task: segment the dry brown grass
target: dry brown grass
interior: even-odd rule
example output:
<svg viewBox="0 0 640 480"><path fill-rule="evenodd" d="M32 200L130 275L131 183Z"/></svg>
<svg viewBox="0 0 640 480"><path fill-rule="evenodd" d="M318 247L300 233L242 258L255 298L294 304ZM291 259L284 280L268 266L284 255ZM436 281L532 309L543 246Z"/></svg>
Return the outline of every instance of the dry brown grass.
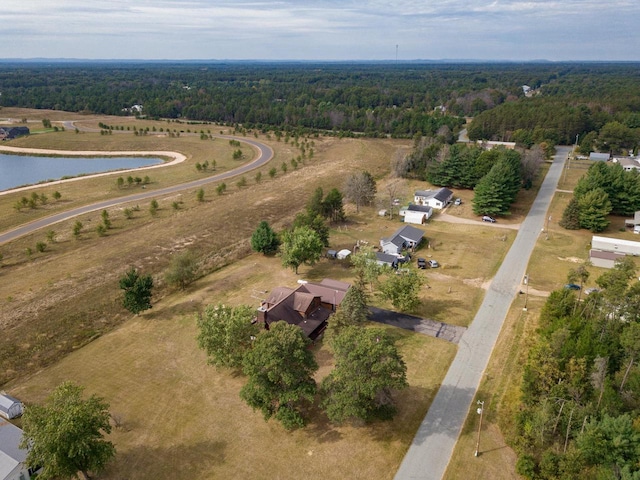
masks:
<svg viewBox="0 0 640 480"><path fill-rule="evenodd" d="M248 252L248 239L260 220L268 220L277 230L288 224L318 185L328 188L342 185L346 173L367 167L377 177L388 171L389 160L397 148L404 148L406 143L398 140L319 139L314 139L314 158L284 176L280 170L275 180L267 176L267 167L262 167L263 179L259 185L248 175L248 187L238 188L233 180L228 181L228 194L217 196L213 186L205 188L205 202L197 203L195 190L159 199L160 208L156 217L151 217L148 204L142 204L132 220L125 220L121 206L109 210L113 226L106 237L98 237L95 228L100 221L100 212L79 217L85 227L80 240L73 239L71 232L74 220L54 225L58 242L47 246L45 253L24 254L29 247L34 253L36 242L45 240L45 232L41 231L2 246L3 266L0 270L0 321L4 332L0 340L0 383L55 362L59 357L81 346L94 337L109 331L129 316L119 305L118 278L131 264L153 275L157 285L156 298L165 295L162 273L172 253L188 248L198 253L203 273L220 268ZM87 188L87 197L116 195L115 176L102 186L97 180L83 179L70 188ZM37 146L52 148L70 148L57 142L63 138L89 138L90 134L58 133L30 137L21 141L38 141ZM273 164L277 165L298 155L299 149L283 142L270 142L276 152ZM95 138L95 142L120 142L129 137L137 141L145 138L114 134ZM186 146L214 145L218 142L184 138ZM4 205L0 210L10 215L16 215L11 205ZM76 198L74 193L61 190L64 198ZM180 210L173 210L171 203L181 201ZM196 172L192 164L188 172Z"/></svg>
<svg viewBox="0 0 640 480"><path fill-rule="evenodd" d="M149 312L128 321L115 331L100 338L25 381L10 385L12 393L29 402L40 402L49 391L62 381L70 379L86 386L88 392L104 396L122 423L110 436L118 451L116 458L102 478L176 478L329 478L392 478L455 353L455 346L442 341L390 328L407 364L410 387L398 396L399 412L395 421L362 426L332 426L321 413L314 413L308 428L288 433L276 421L266 422L241 401L238 394L245 379L206 365L205 355L196 346L195 312L205 303L251 301L250 297L277 284L292 285L298 277L279 267L277 259L251 255L245 259L202 279L188 293L168 296ZM318 380L329 372L333 358L321 343L315 348L320 367Z"/></svg>

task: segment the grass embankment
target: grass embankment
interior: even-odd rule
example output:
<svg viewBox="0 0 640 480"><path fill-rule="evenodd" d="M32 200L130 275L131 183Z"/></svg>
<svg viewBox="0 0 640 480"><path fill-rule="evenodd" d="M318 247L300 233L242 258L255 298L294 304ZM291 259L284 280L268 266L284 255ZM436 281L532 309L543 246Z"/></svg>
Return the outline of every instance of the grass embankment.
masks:
<svg viewBox="0 0 640 480"><path fill-rule="evenodd" d="M160 207L154 217L149 211L149 205L141 205L130 221L124 217L123 206L108 210L112 226L105 237L98 237L96 226L101 222L100 211L55 225L56 243L48 243L43 254L36 251L36 242L48 242L43 230L0 247L3 258L0 273L0 321L4 330L0 342L0 385L11 379L42 368L127 319L129 315L120 307L118 279L131 264L153 275L157 285L156 298L164 296L162 273L169 261L171 253L189 248L198 255L203 273L220 268L248 252L248 239L260 220L266 220L279 230L303 207L315 187L341 186L347 172L366 168L378 177L388 170L389 160L398 148L405 148L405 141L314 139L314 158L284 174L279 166L300 154L299 148L283 142L271 142L276 156L269 166L262 168L262 180L259 184L247 175L247 187L237 187L234 180L227 181L228 189L224 195L216 195L215 186L205 187L205 202L197 202L195 190L157 199ZM84 189L83 196L117 196L116 174L109 180L84 179L68 187ZM57 142L66 135L74 140L90 134L58 133L22 138L23 145L52 148L70 148ZM128 134L97 137L106 150L124 148L121 142L141 140ZM79 219L85 226L79 240L72 236L72 225ZM61 190L62 200L75 198L80 193ZM16 215L12 204L2 206L2 214ZM266 173L273 164L279 168L273 180ZM186 152L193 163L187 169L197 175L194 155ZM219 142L195 139L190 140L196 146ZM173 202L180 202L177 211L172 206ZM100 144L92 144L91 149L98 149ZM28 144L37 139L37 145Z"/></svg>

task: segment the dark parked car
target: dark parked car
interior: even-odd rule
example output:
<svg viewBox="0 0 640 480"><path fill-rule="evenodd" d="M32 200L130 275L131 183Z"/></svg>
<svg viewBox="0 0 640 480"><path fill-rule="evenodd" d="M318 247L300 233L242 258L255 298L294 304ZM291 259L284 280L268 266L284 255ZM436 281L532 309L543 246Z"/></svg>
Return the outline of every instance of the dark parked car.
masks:
<svg viewBox="0 0 640 480"><path fill-rule="evenodd" d="M496 223L496 221L493 217L486 215L482 217L482 221L485 222Z"/></svg>
<svg viewBox="0 0 640 480"><path fill-rule="evenodd" d="M418 258L417 261L417 267L420 269L426 269L426 260L423 258Z"/></svg>
<svg viewBox="0 0 640 480"><path fill-rule="evenodd" d="M565 290L566 289L571 290L581 290L581 288L579 285L571 283L564 285Z"/></svg>

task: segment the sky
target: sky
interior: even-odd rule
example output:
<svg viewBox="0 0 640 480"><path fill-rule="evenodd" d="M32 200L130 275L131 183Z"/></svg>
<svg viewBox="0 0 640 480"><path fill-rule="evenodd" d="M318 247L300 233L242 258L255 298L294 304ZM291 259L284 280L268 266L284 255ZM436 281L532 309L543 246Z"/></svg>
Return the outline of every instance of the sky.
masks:
<svg viewBox="0 0 640 480"><path fill-rule="evenodd" d="M285 60L394 61L455 59L460 60L567 60L640 61L640 0L284 0L6 0L0 11L0 42L4 47L0 58L44 58L178 60Z"/></svg>

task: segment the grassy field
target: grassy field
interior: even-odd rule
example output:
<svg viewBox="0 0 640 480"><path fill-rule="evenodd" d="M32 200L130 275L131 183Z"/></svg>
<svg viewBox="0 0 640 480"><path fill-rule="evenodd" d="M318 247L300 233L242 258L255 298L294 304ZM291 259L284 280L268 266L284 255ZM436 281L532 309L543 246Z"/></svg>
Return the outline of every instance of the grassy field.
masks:
<svg viewBox="0 0 640 480"><path fill-rule="evenodd" d="M332 427L321 413L314 413L308 428L288 433L276 422L264 422L259 412L253 412L237 395L245 379L206 365L205 355L196 346L195 314L204 304L250 302L254 293L280 284L293 286L298 276L279 267L279 259L251 255L246 258L200 280L185 294L170 295L154 306L153 310L127 321L119 328L72 353L53 366L10 386L12 393L29 402L40 402L49 390L64 380L73 380L87 387L87 391L104 396L123 425L109 436L119 450L116 459L101 478L115 479L198 478L377 478L392 478L456 351L455 346L442 341L388 327L407 362L410 387L399 395L400 411L395 421L363 426ZM320 366L318 381L330 371L332 357L321 342L315 349Z"/></svg>
<svg viewBox="0 0 640 480"><path fill-rule="evenodd" d="M248 253L248 238L261 220L267 220L277 229L283 228L304 205L315 187L341 186L348 172L366 168L379 178L388 172L389 160L398 150L407 148L407 142L395 140L328 139L314 139L315 157L284 174L279 167L275 179L268 178L266 166L262 170L262 181L258 184L254 178L247 177L247 187L238 187L232 179L225 195L216 195L214 185L205 189L205 202L197 202L195 190L159 199L160 208L154 217L149 211L149 204L141 204L131 220L124 217L124 206L110 209L109 214L113 226L104 238L97 235L95 228L101 221L99 212L78 217L85 227L79 239L73 238L72 227L75 220L54 225L56 243L48 243L43 230L0 247L3 258L0 270L0 323L3 329L0 345L0 385L13 378L49 365L65 354L74 350L126 320L130 316L119 305L118 279L131 264L152 275L157 285L156 297L161 298L168 290L164 287L163 272L174 252L190 249L198 255L201 273L213 271ZM60 138L86 137L92 134L58 133L21 138L22 145L52 148L70 148L68 144L59 145ZM72 188L85 188L87 197L116 195L115 175L103 185L97 185L89 178L75 183ZM275 154L272 164L278 166L299 154L299 149L290 143L271 141ZM131 135L113 135L94 138L96 142L103 142L105 150L122 148L122 139L139 140ZM16 216L10 201L1 208L3 215ZM195 143L195 147L205 144L214 145L217 141L204 141L194 138L183 140ZM36 242L47 242L46 250L41 253L36 250ZM66 197L75 198L75 193L60 189L63 202ZM189 176L197 173L191 164ZM101 146L95 142L91 148L95 149ZM178 202L178 210L171 206Z"/></svg>
<svg viewBox="0 0 640 480"><path fill-rule="evenodd" d="M299 155L299 148L263 137L277 152L272 164L279 169L275 179L268 178L264 169L262 182L248 177L248 187L239 188L229 181L229 192L219 197L208 187L204 202L197 202L195 192L159 199L160 209L153 217L145 204L128 220L120 207L108 211L114 227L102 238L94 230L100 219L99 212L79 218L86 225L79 240L70 235L73 221L56 225L56 240L42 253L25 254L46 232L40 232L3 246L3 267L0 271L0 313L4 335L0 339L1 385L28 402L40 402L55 385L68 378L105 397L122 425L111 434L119 453L105 478L193 478L264 477L267 471L272 478L392 478L456 351L452 344L390 328L407 362L410 388L400 394L397 421L366 426L332 427L320 413L315 413L309 428L293 433L284 432L276 422L266 423L238 399L242 378L206 366L204 355L195 346L195 313L209 302L253 303L276 285L294 285L298 277L316 280L327 277L351 280L351 272L343 263L324 260L314 267L301 267L299 277L279 267L279 259L248 254L248 238L260 219L267 219L277 230L287 225L315 188L340 186L349 172L367 168L380 182L378 203L357 214L347 205L349 221L332 231L332 247L351 247L359 239L375 244L402 224L376 215L377 207L384 205L389 159L410 146L399 140L313 139L315 154L296 169L283 174L279 165ZM438 259L443 268L421 272L429 285L422 290L421 315L460 325L468 325L483 295L483 283L491 277L515 234L481 226L453 225L435 220L426 228L430 246L417 254ZM146 138L119 133L107 136L91 133L57 132L31 136L18 142L22 145L41 148L123 150ZM134 318L120 307L117 280L130 264L153 274L157 287L153 310ZM189 248L197 253L205 276L185 292L173 293L164 286L162 273L172 253ZM192 164L206 159L213 144L222 148L220 155L230 154L228 143L185 136L164 139L168 144L152 148L172 149L180 141L191 165L153 180L163 184L199 176ZM59 187L63 200L118 195L114 174L110 179L81 181ZM316 345L320 380L331 369L331 356L322 344ZM410 197L413 189L426 186L417 182L404 182L402 196ZM20 213L5 212L7 224L19 223ZM107 119L90 118L81 120L87 128ZM470 236L477 238L473 248L463 247ZM13 209L9 199L2 211ZM277 447L278 456L264 443Z"/></svg>

